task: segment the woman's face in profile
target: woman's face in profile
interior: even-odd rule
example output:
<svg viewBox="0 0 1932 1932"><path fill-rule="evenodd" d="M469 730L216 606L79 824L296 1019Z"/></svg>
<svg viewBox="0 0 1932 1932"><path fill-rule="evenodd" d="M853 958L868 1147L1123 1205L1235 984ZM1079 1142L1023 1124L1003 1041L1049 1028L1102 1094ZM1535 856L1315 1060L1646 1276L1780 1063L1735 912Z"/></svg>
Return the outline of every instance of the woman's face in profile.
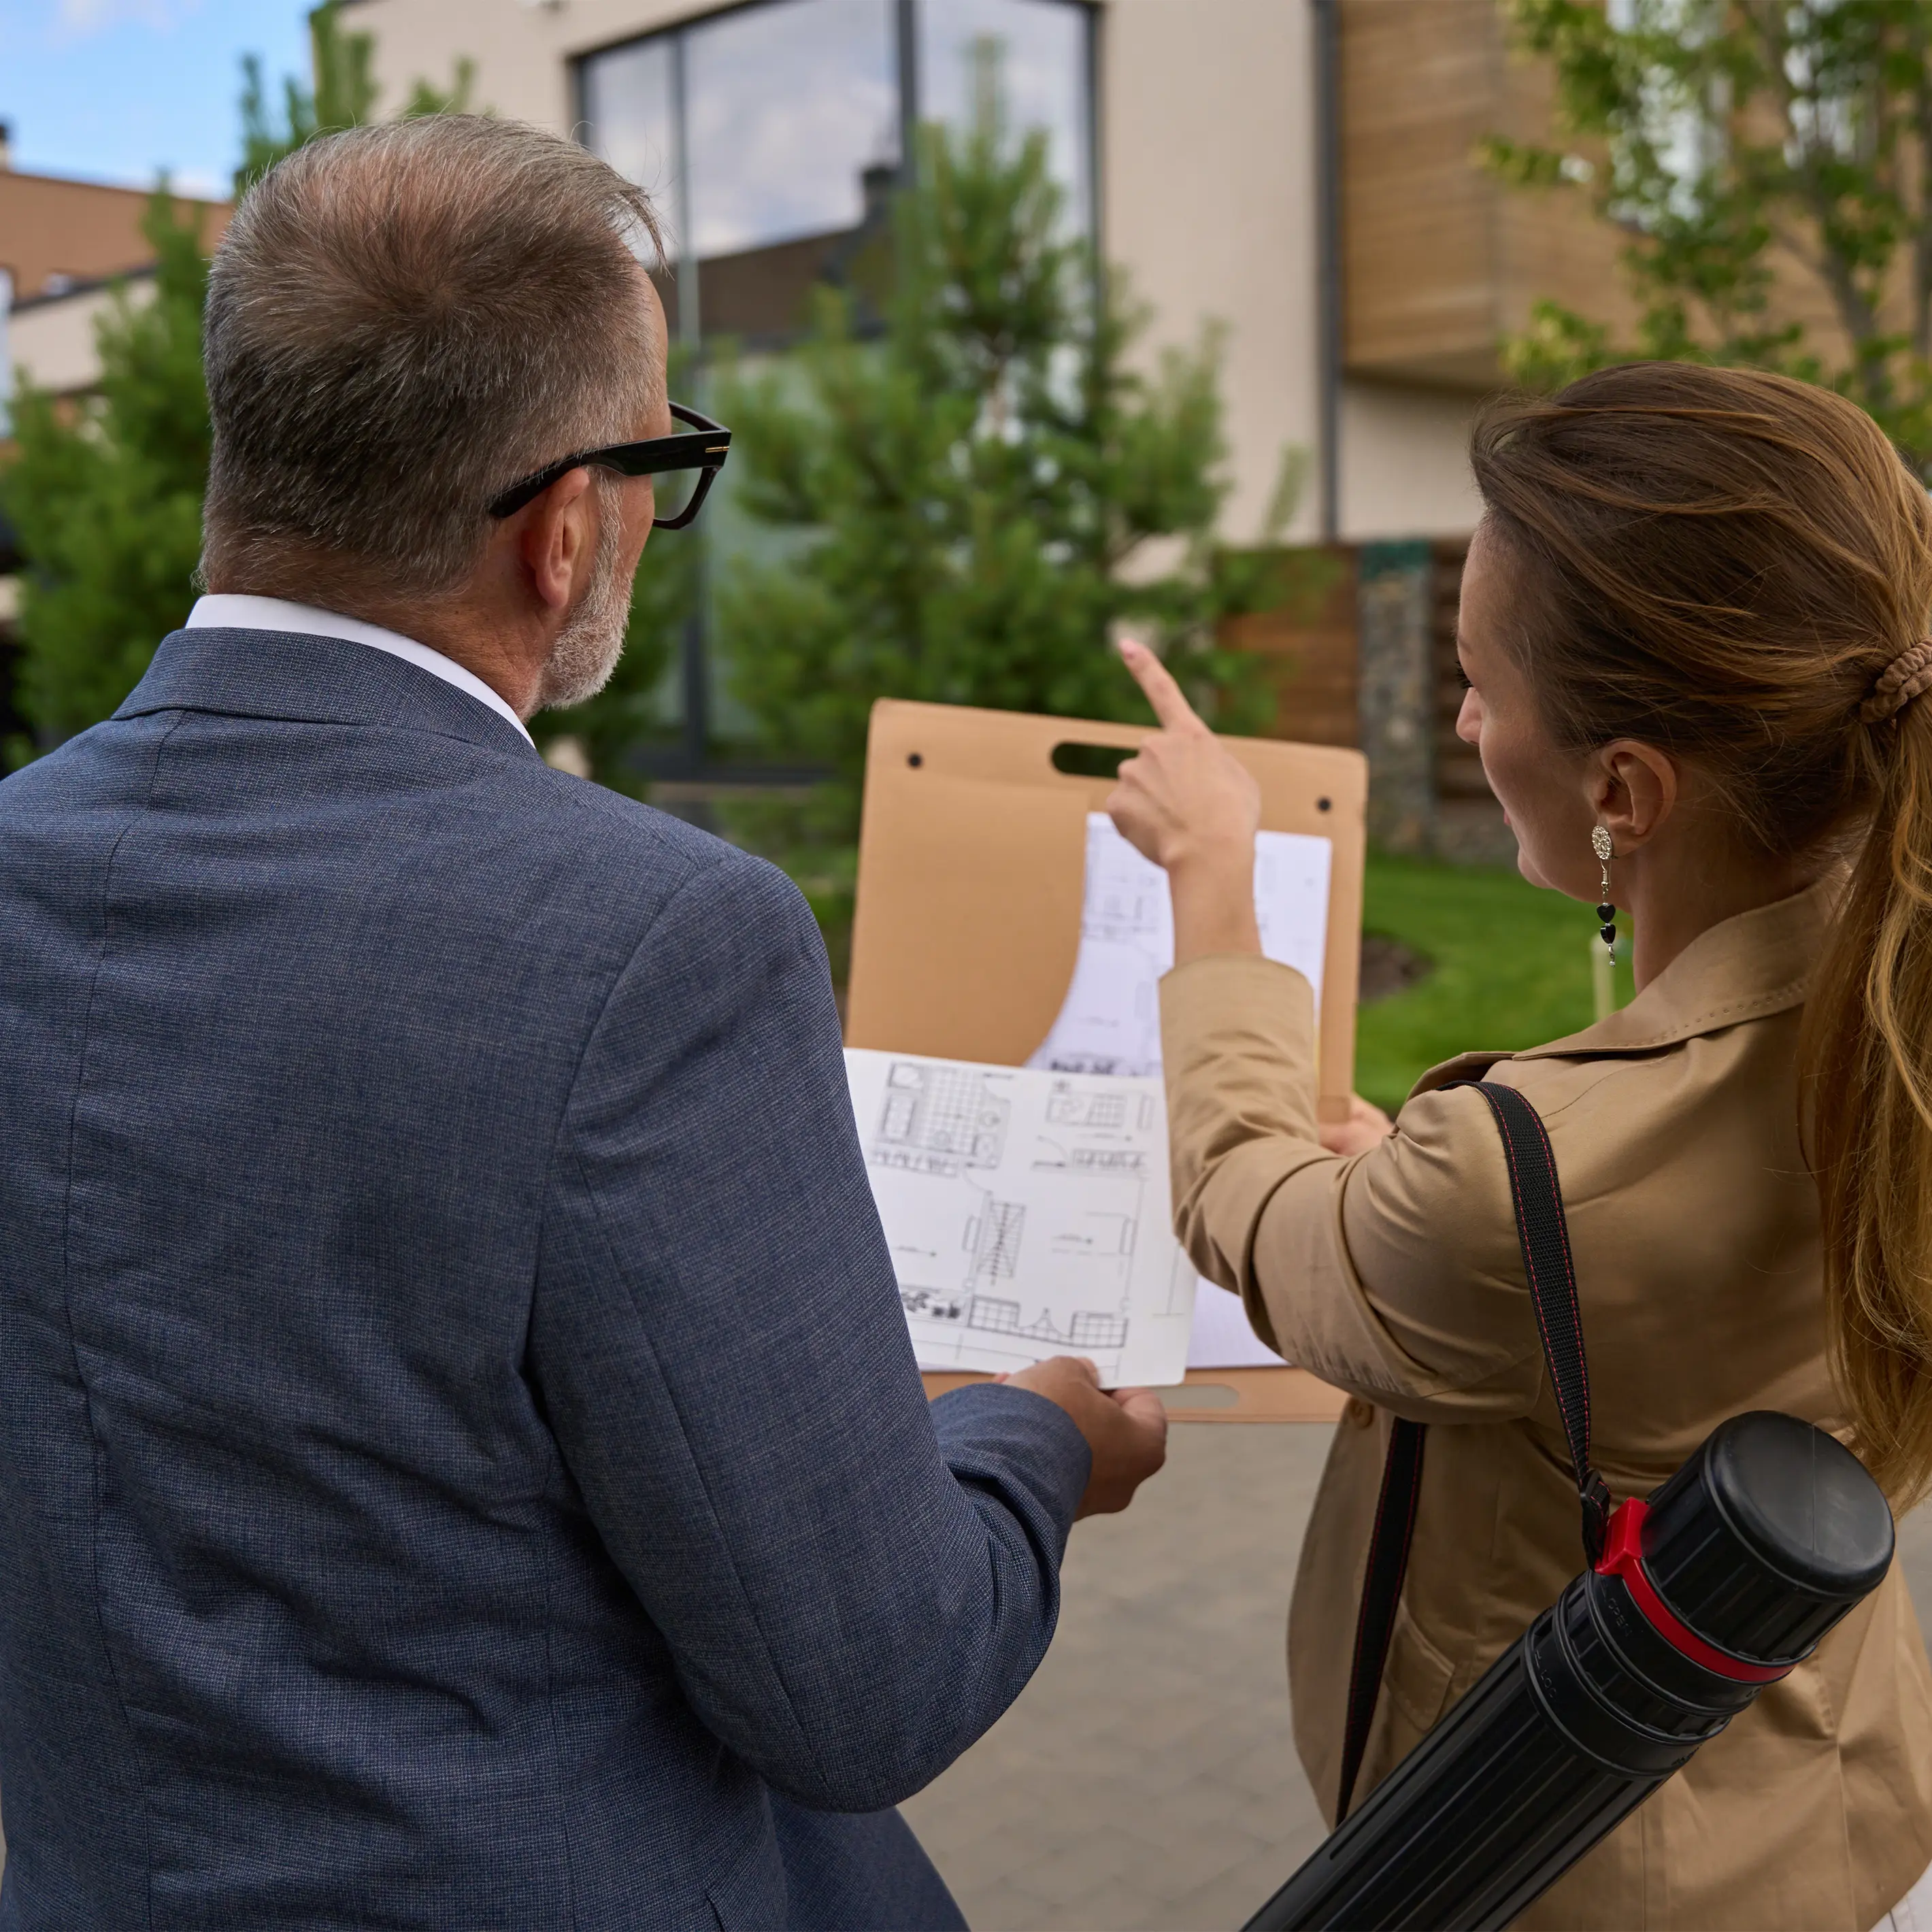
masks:
<svg viewBox="0 0 1932 1932"><path fill-rule="evenodd" d="M1537 707L1527 675L1503 644L1512 593L1513 562L1490 536L1486 523L1478 525L1462 579L1457 642L1459 660L1468 686L1456 725L1459 737L1478 748L1488 782L1502 806L1519 844L1518 868L1529 883L1588 902L1598 898L1600 875L1589 843L1594 823L1585 788L1585 761L1561 750L1552 738Z"/></svg>

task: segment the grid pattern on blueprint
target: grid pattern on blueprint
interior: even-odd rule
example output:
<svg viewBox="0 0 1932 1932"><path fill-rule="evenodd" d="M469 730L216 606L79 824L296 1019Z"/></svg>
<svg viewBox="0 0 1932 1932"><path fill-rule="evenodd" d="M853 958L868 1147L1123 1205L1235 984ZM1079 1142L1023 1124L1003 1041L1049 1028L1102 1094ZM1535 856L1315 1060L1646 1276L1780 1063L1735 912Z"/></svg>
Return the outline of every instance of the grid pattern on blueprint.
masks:
<svg viewBox="0 0 1932 1932"><path fill-rule="evenodd" d="M881 1164L944 1174L997 1168L1003 1156L1010 1104L989 1091L983 1076L970 1069L901 1063L892 1067L872 1157Z"/></svg>

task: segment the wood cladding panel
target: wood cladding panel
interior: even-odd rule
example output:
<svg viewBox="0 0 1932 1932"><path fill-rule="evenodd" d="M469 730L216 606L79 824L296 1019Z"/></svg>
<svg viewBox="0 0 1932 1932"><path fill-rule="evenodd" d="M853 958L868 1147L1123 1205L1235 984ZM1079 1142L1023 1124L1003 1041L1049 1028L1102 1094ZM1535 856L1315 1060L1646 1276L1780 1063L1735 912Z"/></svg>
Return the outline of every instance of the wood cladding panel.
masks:
<svg viewBox="0 0 1932 1932"><path fill-rule="evenodd" d="M1494 114L1499 56L1492 0L1346 0L1341 10L1342 178L1346 356L1349 367L1386 374L1491 348L1496 332L1496 242L1492 195L1472 162L1472 149Z"/></svg>
<svg viewBox="0 0 1932 1932"><path fill-rule="evenodd" d="M1590 188L1581 185L1533 190L1508 188L1476 165L1498 208L1498 326L1505 335L1524 329L1536 302L1550 298L1611 327L1614 338L1628 340L1634 332L1638 314L1621 266L1624 233L1598 216ZM1505 32L1498 69L1498 94L1486 132L1522 141L1577 146L1556 130L1555 80L1551 64L1510 49ZM1601 162L1601 153L1586 146L1584 150L1593 161Z"/></svg>
<svg viewBox="0 0 1932 1932"><path fill-rule="evenodd" d="M1549 298L1609 326L1613 341L1631 342L1640 314L1619 262L1626 236L1598 215L1588 187L1528 190L1506 188L1483 167L1479 147L1492 134L1530 142L1557 140L1551 65L1514 50L1500 0L1340 0L1340 65L1345 362L1352 373L1394 380L1488 388L1500 380L1499 344L1526 327L1538 301ZM1833 367L1850 359L1850 344L1828 290L1804 255L1810 238L1801 225L1794 243L1772 250L1774 313L1803 324L1808 344ZM1909 330L1908 290L1901 272L1882 308L1886 327ZM1749 133L1760 141L1780 139L1783 124L1760 106Z"/></svg>
<svg viewBox="0 0 1932 1932"><path fill-rule="evenodd" d="M1534 194L1505 188L1481 164L1479 146L1488 135L1547 140L1552 127L1552 84L1546 66L1512 54L1498 0L1342 0L1340 66L1346 363L1352 372L1389 378L1486 388L1500 379L1499 344L1525 325L1534 302L1547 296L1624 328L1630 318L1616 266L1620 237L1594 218L1584 194L1572 189Z"/></svg>
<svg viewBox="0 0 1932 1932"><path fill-rule="evenodd" d="M1275 704L1274 718L1263 734L1294 742L1353 747L1358 743L1357 657L1357 568L1352 548L1330 551L1336 574L1321 597L1310 607L1258 613L1227 620L1221 627L1221 641L1229 648L1256 652L1268 659Z"/></svg>

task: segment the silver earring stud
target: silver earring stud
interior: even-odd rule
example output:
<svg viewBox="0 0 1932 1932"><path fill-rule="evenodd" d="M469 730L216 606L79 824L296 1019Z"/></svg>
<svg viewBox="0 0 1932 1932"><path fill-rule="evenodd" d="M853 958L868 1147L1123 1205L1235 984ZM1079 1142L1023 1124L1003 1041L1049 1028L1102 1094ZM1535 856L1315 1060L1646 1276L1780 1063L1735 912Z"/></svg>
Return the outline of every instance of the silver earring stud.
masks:
<svg viewBox="0 0 1932 1932"><path fill-rule="evenodd" d="M1600 824L1594 828L1591 838L1592 848L1601 867L1600 901L1595 909L1600 924L1600 934L1612 958L1618 932L1615 922L1616 908L1610 898L1610 862L1614 854L1612 837L1606 827Z"/></svg>

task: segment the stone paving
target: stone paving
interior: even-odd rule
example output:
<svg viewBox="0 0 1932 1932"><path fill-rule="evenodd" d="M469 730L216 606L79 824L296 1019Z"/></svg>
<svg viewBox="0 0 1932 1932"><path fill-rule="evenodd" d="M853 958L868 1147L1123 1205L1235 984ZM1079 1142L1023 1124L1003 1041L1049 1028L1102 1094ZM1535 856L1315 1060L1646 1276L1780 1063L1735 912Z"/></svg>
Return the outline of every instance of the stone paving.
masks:
<svg viewBox="0 0 1932 1932"><path fill-rule="evenodd" d="M1325 1426L1177 1426L1168 1466L1126 1515L1079 1525L1069 1552L1060 1628L1048 1657L1012 1711L957 1765L904 1808L978 1932L1220 1932L1237 1927L1321 1840L1322 1825L1292 1748L1284 1659L1285 1612L1300 1540L1330 1431ZM1932 1508L1901 1525L1900 1543L1922 1619L1932 1624Z"/></svg>
<svg viewBox="0 0 1932 1932"><path fill-rule="evenodd" d="M1324 1425L1176 1426L1168 1466L1124 1516L1080 1524L1069 1547L1060 1624L1053 1648L1023 1696L980 1744L904 1809L977 1932L1232 1932L1320 1840L1322 1826L1292 1750L1284 1662L1286 1608L1304 1528L1331 1430ZM1932 1628L1932 1506L1900 1525L1900 1546L1922 1620Z"/></svg>
<svg viewBox="0 0 1932 1932"><path fill-rule="evenodd" d="M1330 1430L1320 1425L1190 1425L1173 1429L1168 1466L1123 1516L1093 1520L1076 1527L1065 1569L1062 1617L1054 1646L1027 1691L977 1747L904 1808L977 1932L1058 1932L1058 1928L1236 1928L1320 1840L1323 1828L1292 1748L1285 1664L1286 1603Z"/></svg>

